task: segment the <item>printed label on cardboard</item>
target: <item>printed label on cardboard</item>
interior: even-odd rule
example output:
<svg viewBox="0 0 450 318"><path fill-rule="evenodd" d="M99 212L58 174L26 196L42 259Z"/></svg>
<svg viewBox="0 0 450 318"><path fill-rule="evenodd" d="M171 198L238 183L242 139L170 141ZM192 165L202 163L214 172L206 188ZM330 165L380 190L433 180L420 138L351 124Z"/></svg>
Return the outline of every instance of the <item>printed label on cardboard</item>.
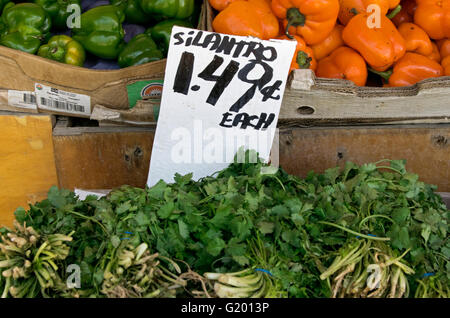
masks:
<svg viewBox="0 0 450 318"><path fill-rule="evenodd" d="M134 107L138 100L144 99L150 99L159 101L161 100L163 85L163 80L152 80L150 81L139 81L132 84L127 85L127 88L129 104L130 109Z"/></svg>
<svg viewBox="0 0 450 318"><path fill-rule="evenodd" d="M83 114L90 115L91 113L90 96L86 95L69 92L36 83L35 86L36 101L39 109L43 109L65 113L74 114Z"/></svg>
<svg viewBox="0 0 450 318"><path fill-rule="evenodd" d="M36 97L35 93L30 91L26 91L8 90L8 104L11 106L15 107L28 109L37 110L37 106Z"/></svg>

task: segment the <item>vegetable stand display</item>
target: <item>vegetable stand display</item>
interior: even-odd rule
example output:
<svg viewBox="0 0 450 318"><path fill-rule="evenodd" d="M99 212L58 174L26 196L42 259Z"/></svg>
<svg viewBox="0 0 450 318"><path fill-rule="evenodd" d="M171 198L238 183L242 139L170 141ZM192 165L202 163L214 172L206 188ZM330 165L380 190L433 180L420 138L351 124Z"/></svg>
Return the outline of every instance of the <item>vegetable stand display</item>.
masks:
<svg viewBox="0 0 450 318"><path fill-rule="evenodd" d="M405 87L393 87L410 56L406 42L399 47L409 30L400 31L396 24L416 22L428 37L431 47L446 44L437 42L449 36L435 24L422 18L423 13L448 16L434 1L401 1L381 1L383 31L379 38L389 41L385 56L372 56L364 38L357 43L347 39L347 27L356 32L365 27L359 20L366 8L357 1L321 1L320 18L310 1L246 0L224 1L210 0L203 3L204 28L227 34L248 35L264 39L279 38L296 40L297 46L278 121L280 170L263 163L233 163L211 176L193 180L192 175L175 174L173 183L159 182L150 188L146 186L158 119L158 100L138 99L131 110L126 107L112 107L99 92L126 86L120 72L128 72L129 79L150 74L143 68L154 67L162 72L151 72L151 80L163 80L165 61L153 61L167 53L167 28L163 25L144 31L126 44L117 42L121 29L112 28L112 47L106 48L83 26L71 36L89 53L108 57L114 55L123 70L97 72L95 92L91 89L94 111L85 119L39 114L41 136L35 140L24 130L22 137L11 131L23 160L16 166L26 166L26 160L46 160L46 184L31 179L25 194L39 191L41 195L21 201L18 209L7 206L1 220L7 226L0 229L0 297L83 297L114 298L168 297L227 298L231 297L302 298L448 298L450 294L450 244L448 240L450 169L449 77L444 77L445 66L437 66L439 77L431 78L429 68ZM112 1L108 8L97 7L84 16L87 25L97 27L95 16L102 10L112 27L124 18L142 22L144 12L186 20L191 1L171 1L171 6L161 6L162 1ZM12 49L0 48L13 55L5 64L12 69L28 61L40 61L38 70L27 66L23 72L30 81L42 74L42 64L77 71L78 78L92 76L92 70L62 64L67 55L61 54L72 42L62 36L47 44L40 57ZM80 284L67 284L67 269L75 263L80 269ZM347 60L370 69L366 76L361 66L356 74L367 86L360 86L346 65ZM108 189L103 197L74 195L74 189ZM2 114L8 125L34 122L36 118L16 119L17 115ZM20 174L3 181L2 187L20 188ZM330 70L337 65L343 66L343 77L351 80L336 79ZM336 35L338 40L329 39L332 49L316 46ZM392 75L385 83L380 78L392 69ZM417 4L414 12L407 9L410 2ZM0 165L0 174L11 167ZM243 158L249 158L253 151L246 151ZM318 29L311 33L311 25L319 25ZM145 64L128 66L137 61Z"/></svg>
<svg viewBox="0 0 450 318"><path fill-rule="evenodd" d="M46 200L15 212L15 218L27 224L30 229L10 228L16 236L29 240L30 235L23 231L35 231L55 234L56 224L67 224L67 228L58 228L57 234L72 235L65 244L71 248L54 261L60 265L80 262L87 273L82 279L83 289L67 289L60 282L63 274L56 271L52 286L40 285L37 274L27 270L25 277L16 275L13 288L7 296L21 296L15 288L30 296L75 297L171 297L175 296L218 297L247 297L253 295L283 297L389 297L449 297L441 276L420 277L440 269L445 277L446 269L438 255L445 255L446 247L441 235L446 227L445 206L433 191L450 192L447 176L449 172L449 149L443 141L450 136L449 125L416 125L405 127L401 134L397 127L388 126L325 128L280 128L280 165L293 175L279 172L273 179L260 179L253 165L232 166L218 177L195 183L179 176L175 185L160 184L148 190L144 189L155 128L123 127L71 127L64 121L58 121L53 130L53 141L58 181L61 189L94 189L117 188L124 184L138 187L115 190L106 199L77 201L69 191L51 189ZM159 255L183 260L174 266L166 258L160 261L171 273L172 281L157 277L136 289L141 256L137 256L142 249L149 257L147 266L158 266L150 261ZM383 289L378 295L366 288L365 264L389 264L382 279ZM212 215L200 213L195 221L187 211L202 211L204 206L216 206L216 201L231 196L238 202L241 194L242 203L228 207L226 199ZM20 267L27 258L21 254L5 256L16 261L5 263L5 271ZM421 257L418 265L419 242L433 242L441 251L424 246L428 254ZM27 242L22 248L24 254L50 239L44 236L34 245ZM117 240L121 233L132 233L130 245ZM384 158L407 158L407 171L401 161L384 162ZM342 170L332 169L321 175L308 174L307 170L312 168L319 173L339 165ZM111 265L101 260L111 253L118 256ZM195 250L195 243L208 248L204 255ZM330 240L323 241L315 234L329 232ZM179 234L193 244L185 244L174 240ZM56 212L67 221L47 219ZM299 265L297 271L283 266L286 257L290 266ZM252 268L260 268L270 271L271 276L263 272L252 272ZM292 273L287 282L275 277L286 277L287 270ZM207 235L203 244L194 233ZM81 252L93 254L88 258L78 258ZM3 245L13 244L5 234ZM407 234L398 231L406 226L411 228ZM424 182L438 185L438 189L429 188ZM412 230L429 227L432 232ZM378 162L379 172L369 162ZM147 222L156 222L157 228L150 227ZM337 255L347 256L349 261L345 262ZM203 245L212 240L219 245ZM333 195L332 189L345 192ZM237 221L240 227L227 226ZM181 285L175 291L168 286ZM371 234L384 240L370 239ZM364 211L359 215L352 209ZM174 226L161 227L168 222ZM241 236L230 241L234 234ZM214 268L207 267L215 260ZM355 280L353 288L347 287ZM300 245L308 241L310 246Z"/></svg>
<svg viewBox="0 0 450 318"><path fill-rule="evenodd" d="M68 190L50 189L47 199L15 212L17 222L14 229L3 229L4 260L1 264L6 272L4 296L97 297L355 297L448 297L446 245L447 209L433 188L420 181L419 176L406 170L403 161L381 160L377 163L360 165L348 163L341 169L329 169L322 174L310 174L304 179L280 171L274 175L260 175L260 166L253 164L235 164L214 176L195 183L189 176L177 176L175 184L160 183L149 189L121 187L99 201L94 196L80 201ZM122 161L138 166L139 154L133 147L139 146L142 156L147 156L148 149L142 144L145 127L139 131L117 132L78 132L79 136L59 136L61 132L55 131L55 151L63 144L78 144L79 149L95 140L104 145L103 152L116 141L132 150L125 153ZM40 259L35 253L43 244L47 245L49 253L55 254L52 261L61 266L80 263L83 269L81 289L69 289L62 282L64 272L55 270L42 259L42 272L51 274L52 280L41 282L41 273L26 262ZM370 265L383 271L378 281L383 288L375 288L377 281L366 284L370 274L365 270ZM52 250L56 237L64 243L57 243L62 252ZM92 187L102 186L101 182L85 184ZM32 239L34 231L45 234ZM153 268L154 274L149 281L146 277ZM110 166L116 163L117 158L111 158ZM129 240L119 240L124 234ZM20 227L25 221L27 228ZM8 246L15 247L11 253Z"/></svg>

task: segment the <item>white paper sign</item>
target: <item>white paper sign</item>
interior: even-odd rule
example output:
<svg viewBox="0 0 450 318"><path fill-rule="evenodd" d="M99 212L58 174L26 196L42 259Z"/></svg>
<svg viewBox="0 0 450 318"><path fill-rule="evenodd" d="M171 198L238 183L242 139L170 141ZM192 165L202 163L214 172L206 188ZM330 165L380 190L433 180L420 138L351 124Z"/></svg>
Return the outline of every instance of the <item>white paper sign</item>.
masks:
<svg viewBox="0 0 450 318"><path fill-rule="evenodd" d="M98 198L106 197L111 190L87 190L79 189L75 188L74 191L75 195L79 197L80 200L85 200L87 197L88 196L92 195L97 197Z"/></svg>
<svg viewBox="0 0 450 318"><path fill-rule="evenodd" d="M161 180L172 183L175 172L184 175L192 172L194 181L225 168L232 162L239 148L257 150L261 159L268 160L277 124L281 104L291 62L297 42L277 40L263 41L256 38L233 36L179 27L173 27L164 82L164 86L159 117L152 152L148 182L149 187Z"/></svg>

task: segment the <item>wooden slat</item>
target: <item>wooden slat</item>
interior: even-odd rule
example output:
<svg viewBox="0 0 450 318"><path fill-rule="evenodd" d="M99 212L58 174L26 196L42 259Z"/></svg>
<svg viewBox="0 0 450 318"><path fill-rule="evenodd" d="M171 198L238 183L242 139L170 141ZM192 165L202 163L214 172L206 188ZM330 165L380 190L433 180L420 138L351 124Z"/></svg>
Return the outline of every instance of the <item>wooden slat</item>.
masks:
<svg viewBox="0 0 450 318"><path fill-rule="evenodd" d="M33 115L0 115L0 225L11 226L15 209L21 206L26 208L29 204L45 198L50 187L57 184L57 180L52 139L52 120L51 116Z"/></svg>
<svg viewBox="0 0 450 318"><path fill-rule="evenodd" d="M420 175L424 182L438 185L440 192L450 192L450 125L411 125L409 126L378 126L314 128L281 128L280 133L280 163L288 172L304 177L311 169L320 172L338 165L343 166L347 160L359 163L374 162L384 158L395 159L406 159L410 170ZM154 133L154 128L125 128L105 127L84 129L71 128L55 130L54 139L59 180L61 186L72 189L76 187L87 189L108 189L124 184L129 184L143 187L146 182ZM143 153L137 156L133 153L138 147ZM125 159L126 154L130 160Z"/></svg>
<svg viewBox="0 0 450 318"><path fill-rule="evenodd" d="M122 129L111 127L111 129L103 128L86 128L82 129L68 128L65 134L60 133L55 129L54 136L55 157L60 187L71 189L77 188L84 189L109 189L127 184L133 186L144 187L146 183L153 140L153 130L126 128Z"/></svg>
<svg viewBox="0 0 450 318"><path fill-rule="evenodd" d="M352 82L334 79L316 78L312 70L295 70L291 75L289 83L284 95L280 116L280 121L294 121L318 124L341 123L353 123L388 122L412 120L438 120L442 123L449 123L450 111L449 103L450 93L450 77L441 77L422 81L413 86L396 88L370 87L357 87Z"/></svg>
<svg viewBox="0 0 450 318"><path fill-rule="evenodd" d="M438 190L442 192L450 192L450 125L443 125L380 126L366 127L349 127L293 129L282 130L280 134L280 164L290 173L305 177L310 170L322 172L327 168L344 165L346 161L351 161L359 164L377 161L383 159L407 159L407 170L420 175L421 180L438 186Z"/></svg>

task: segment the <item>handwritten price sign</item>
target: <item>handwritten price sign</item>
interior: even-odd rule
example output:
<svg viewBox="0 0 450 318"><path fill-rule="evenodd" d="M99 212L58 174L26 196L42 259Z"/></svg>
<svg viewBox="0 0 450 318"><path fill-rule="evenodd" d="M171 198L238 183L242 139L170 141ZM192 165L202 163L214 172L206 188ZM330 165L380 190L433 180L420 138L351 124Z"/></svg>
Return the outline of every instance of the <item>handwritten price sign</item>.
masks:
<svg viewBox="0 0 450 318"><path fill-rule="evenodd" d="M268 160L291 62L296 46L295 41L283 41L279 40L263 41L255 38L225 35L179 27L173 27L167 63L160 111L152 154L148 183L150 186L162 179L167 182L172 182L174 173L186 174L192 172L195 180L225 168L232 161L237 150L242 147L257 150L261 158Z"/></svg>

